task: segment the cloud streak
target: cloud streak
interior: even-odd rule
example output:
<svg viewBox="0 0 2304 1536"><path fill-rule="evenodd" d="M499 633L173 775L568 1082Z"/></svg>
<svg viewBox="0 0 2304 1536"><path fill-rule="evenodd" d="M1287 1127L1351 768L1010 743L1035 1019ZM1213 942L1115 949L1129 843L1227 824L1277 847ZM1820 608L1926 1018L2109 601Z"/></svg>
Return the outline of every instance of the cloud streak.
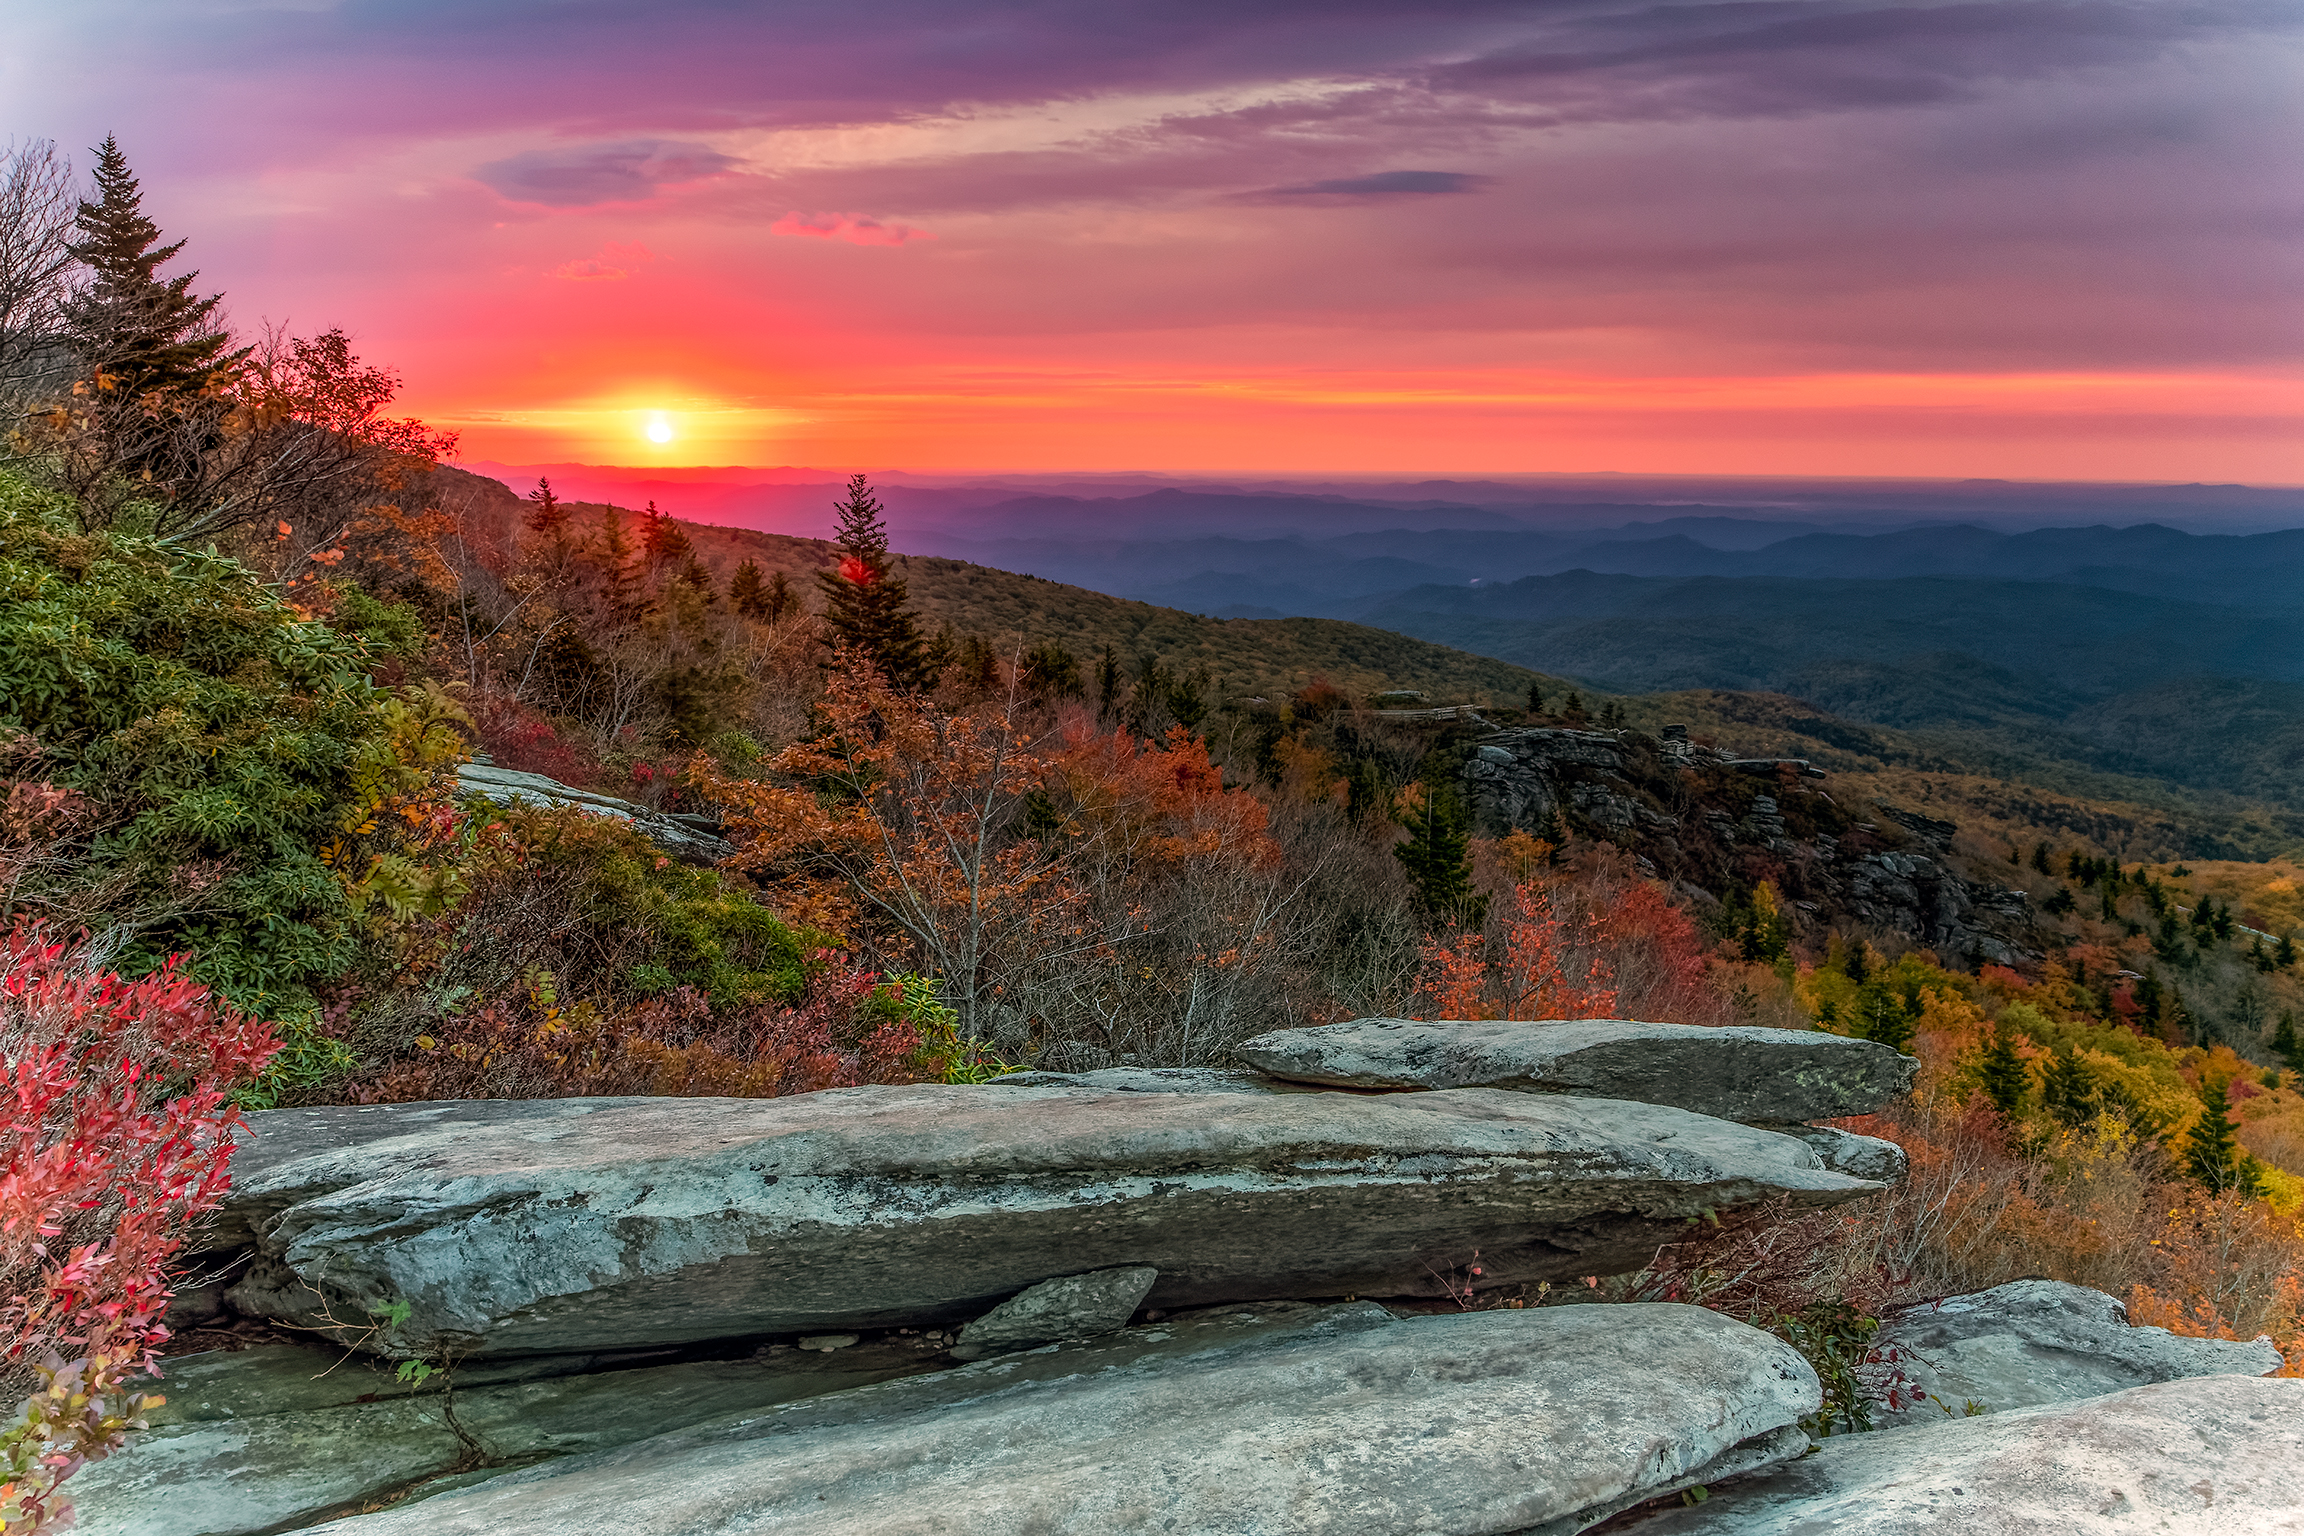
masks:
<svg viewBox="0 0 2304 1536"><path fill-rule="evenodd" d="M791 213L785 215L769 227L773 235L820 238L867 246L895 246L913 242L936 240L935 233L901 224L885 222L857 213Z"/></svg>

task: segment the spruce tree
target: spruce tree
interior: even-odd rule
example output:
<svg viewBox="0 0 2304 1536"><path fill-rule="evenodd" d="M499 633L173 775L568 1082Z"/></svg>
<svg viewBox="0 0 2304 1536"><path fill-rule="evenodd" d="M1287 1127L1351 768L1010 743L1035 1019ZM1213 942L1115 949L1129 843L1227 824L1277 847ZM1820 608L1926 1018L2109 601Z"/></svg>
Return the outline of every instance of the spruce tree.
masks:
<svg viewBox="0 0 2304 1536"><path fill-rule="evenodd" d="M2044 875L2052 874L2053 870L2048 847L2044 841L2036 844L2031 857L2032 866L2038 872Z"/></svg>
<svg viewBox="0 0 2304 1536"><path fill-rule="evenodd" d="M2270 1049L2292 1070L2304 1075L2304 1040L2300 1040L2294 1012L2286 1009L2282 1014L2271 1038Z"/></svg>
<svg viewBox="0 0 2304 1536"><path fill-rule="evenodd" d="M526 498L530 504L525 514L525 523L530 532L555 539L561 536L573 515L551 488L548 477L540 477L537 487Z"/></svg>
<svg viewBox="0 0 2304 1536"><path fill-rule="evenodd" d="M2009 1035L1997 1030L1981 1064L1981 1084L1986 1097L2002 1115L2013 1118L2021 1111L2030 1091L2029 1076L2024 1062Z"/></svg>
<svg viewBox="0 0 2304 1536"><path fill-rule="evenodd" d="M1526 707L1528 716L1532 719L1542 715L1544 707L1544 699L1540 683L1533 682L1528 686Z"/></svg>
<svg viewBox="0 0 2304 1536"><path fill-rule="evenodd" d="M2273 960L2276 968L2287 969L2295 967L2298 957L2297 948L2291 935L2283 934L2273 952Z"/></svg>
<svg viewBox="0 0 2304 1536"><path fill-rule="evenodd" d="M1421 810L1404 819L1410 837L1393 851L1409 877L1420 913L1432 924L1454 923L1465 928L1478 928L1485 919L1486 898L1473 889L1469 854L1470 820L1462 799L1453 785L1444 780L1426 785Z"/></svg>
<svg viewBox="0 0 2304 1536"><path fill-rule="evenodd" d="M757 562L746 558L738 567L731 580L729 595L731 607L742 617L757 621L768 621L767 586Z"/></svg>
<svg viewBox="0 0 2304 1536"><path fill-rule="evenodd" d="M2078 1057L2073 1047L2067 1044L2051 1056L2044 1069L2041 1087L2042 1107L2061 1123L2076 1128L2085 1125L2097 1112L2097 1098L2092 1072Z"/></svg>
<svg viewBox="0 0 2304 1536"><path fill-rule="evenodd" d="M2203 1112L2185 1137L2182 1150L2183 1171L2213 1194L2235 1189L2250 1196L2261 1196L2264 1187L2255 1160L2240 1150L2230 1118L2227 1091L2221 1083L2202 1089Z"/></svg>
<svg viewBox="0 0 2304 1536"><path fill-rule="evenodd" d="M907 583L889 574L888 541L882 510L863 473L849 480L847 500L835 505L839 520L833 544L840 558L834 571L819 573L818 580L825 599L825 621L833 641L871 662L895 689L915 692L933 684L942 660L925 640L909 607Z"/></svg>
<svg viewBox="0 0 2304 1536"><path fill-rule="evenodd" d="M1114 647L1106 643L1097 659L1095 671L1095 682L1100 718L1108 720L1116 709L1124 689L1124 675L1121 662Z"/></svg>
<svg viewBox="0 0 2304 1536"><path fill-rule="evenodd" d="M111 381L104 393L125 403L156 393L198 393L216 372L234 367L249 354L246 348L235 351L217 313L222 295L195 296L191 290L197 271L163 279L157 271L184 250L185 240L163 245L157 225L141 211L140 185L112 136L99 147L94 175L99 199L79 204L75 228L81 238L66 245L70 255L88 269L90 279L61 309L64 335L87 364Z"/></svg>
<svg viewBox="0 0 2304 1536"><path fill-rule="evenodd" d="M683 528L666 513L660 510L651 498L645 505L642 515L641 546L651 565L686 559L692 552L692 545Z"/></svg>

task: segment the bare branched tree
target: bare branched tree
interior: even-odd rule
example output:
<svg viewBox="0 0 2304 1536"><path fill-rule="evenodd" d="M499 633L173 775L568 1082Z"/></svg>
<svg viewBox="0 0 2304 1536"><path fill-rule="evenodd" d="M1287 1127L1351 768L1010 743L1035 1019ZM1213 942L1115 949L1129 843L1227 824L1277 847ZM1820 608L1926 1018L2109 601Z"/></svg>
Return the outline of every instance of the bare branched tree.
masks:
<svg viewBox="0 0 2304 1536"><path fill-rule="evenodd" d="M13 407L20 398L52 388L70 364L69 353L57 343L58 314L69 293L73 262L67 247L76 205L70 163L49 140L33 140L0 149L0 397Z"/></svg>

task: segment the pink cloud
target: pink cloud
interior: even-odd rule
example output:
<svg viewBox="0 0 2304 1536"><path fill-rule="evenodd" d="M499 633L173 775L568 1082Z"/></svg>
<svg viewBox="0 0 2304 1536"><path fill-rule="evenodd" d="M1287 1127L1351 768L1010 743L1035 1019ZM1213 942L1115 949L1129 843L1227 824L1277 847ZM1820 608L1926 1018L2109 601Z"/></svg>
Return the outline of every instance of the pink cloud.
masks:
<svg viewBox="0 0 2304 1536"><path fill-rule="evenodd" d="M803 214L792 211L771 225L771 234L845 240L854 244L893 246L915 241L935 240L937 236L931 232L896 223L886 223L855 213L823 213Z"/></svg>
<svg viewBox="0 0 2304 1536"><path fill-rule="evenodd" d="M618 280L629 276L631 266L654 260L654 254L644 245L636 243L624 244L609 242L597 255L568 261L553 269L549 274L553 278L578 281L599 280Z"/></svg>

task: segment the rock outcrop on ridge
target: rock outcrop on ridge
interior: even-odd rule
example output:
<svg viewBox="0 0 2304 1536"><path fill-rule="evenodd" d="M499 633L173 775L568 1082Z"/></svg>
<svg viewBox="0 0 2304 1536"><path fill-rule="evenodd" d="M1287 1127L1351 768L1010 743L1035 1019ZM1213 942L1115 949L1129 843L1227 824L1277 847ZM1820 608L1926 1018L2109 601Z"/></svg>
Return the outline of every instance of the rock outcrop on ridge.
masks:
<svg viewBox="0 0 2304 1536"><path fill-rule="evenodd" d="M669 853L687 863L707 867L737 851L712 818L664 812L618 798L572 787L543 775L500 768L489 763L471 762L458 767L456 795L461 799L484 799L501 805L526 804L577 809L629 823Z"/></svg>
<svg viewBox="0 0 2304 1536"><path fill-rule="evenodd" d="M1740 1122L1788 1123L1869 1114L1909 1087L1919 1062L1873 1042L1818 1031L1747 1027L1716 1028L1622 1020L1512 1021L1424 1021L1372 1017L1328 1026L1277 1031L1250 1038L1234 1050L1237 1057L1273 1077L1340 1087L1445 1089L1477 1087L1639 1101Z"/></svg>
<svg viewBox="0 0 2304 1536"><path fill-rule="evenodd" d="M1808 1456L1755 1476L1708 1489L1710 1497L1696 1507L1666 1510L1617 1529L1643 1536L2055 1536L2119 1536L2146 1531L2183 1536L2261 1536L2304 1529L2304 1382L2219 1374L2138 1387L2076 1403L2057 1403L1888 1433L1831 1437Z"/></svg>
<svg viewBox="0 0 2304 1536"><path fill-rule="evenodd" d="M1966 1415L1971 1404L1988 1412L2089 1398L2141 1385L2218 1374L2261 1376L2281 1369L2284 1359L2268 1340L2244 1342L2176 1336L2161 1328L2131 1326L2121 1301L2099 1291L2037 1278L1913 1307L1883 1323L1872 1342L1903 1374L1911 1404L1875 1414L1880 1426L1927 1425Z"/></svg>
<svg viewBox="0 0 2304 1536"><path fill-rule="evenodd" d="M2295 1384L2199 1373L2276 1369L2270 1349L2130 1329L2111 1297L2036 1281L1907 1311L1875 1338L1925 1404L1887 1434L1835 1438L1804 1462L1819 1383L1789 1345L1725 1315L1670 1303L1498 1306L1494 1288L1635 1269L1703 1212L1859 1199L1901 1168L1901 1149L1825 1126L1739 1123L1638 1095L1763 1116L1816 1117L1871 1107L1905 1080L1904 1058L1832 1036L1670 1029L1623 1021L1482 1027L1363 1022L1325 1037L1399 1044L1408 1029L1474 1031L1419 1061L1512 1060L1508 1087L1316 1086L1244 1071L1132 1069L986 1085L848 1089L770 1101L613 1099L340 1107L256 1113L205 1262L231 1276L207 1309L309 1329L334 1342L172 1359L154 1429L73 1481L90 1536L267 1536L326 1525L343 1536L529 1536L607 1528L640 1536L753 1536L765 1532L1231 1536L1566 1536L1605 1520L1714 1520L1700 1531L2082 1530L2124 1510L2191 1530L2178 1462L2198 1460L2216 1508L2279 1530L2280 1490L2249 1463L2294 1454ZM1711 1502L1657 1516L1653 1500L1702 1485ZM2075 1477L2049 1465L2065 1439L2083 1448ZM2157 1381L2083 1405L2022 1406Z"/></svg>
<svg viewBox="0 0 2304 1536"><path fill-rule="evenodd" d="M1150 1302L1165 1308L1284 1297L1442 1295L1441 1275L1478 1250L1491 1285L1630 1271L1696 1216L1787 1198L1794 1206L1833 1205L1879 1187L1826 1169L1798 1139L1654 1105L1473 1089L1399 1095L1155 1094L928 1085L842 1089L776 1100L624 1100L582 1112L567 1103L502 1106L467 1124L420 1105L289 1111L294 1156L265 1158L266 1114L250 1116L255 1148L227 1204L227 1222L256 1237L257 1256L227 1296L235 1311L325 1331L375 1353L469 1357L630 1348L752 1334L820 1332L961 1322L1051 1275L1142 1264L1160 1271Z"/></svg>
<svg viewBox="0 0 2304 1536"><path fill-rule="evenodd" d="M1133 1531L1198 1536L1324 1531L1364 1536L1578 1530L1633 1501L1800 1454L1808 1444L1796 1421L1820 1401L1815 1373L1788 1345L1722 1315L1676 1305L1565 1307L1397 1319L1362 1303L1266 1319L1254 1312L1181 1321L1092 1344L1016 1356L836 1394L502 1477L473 1490L319 1529L340 1536L550 1536L595 1528L609 1510L619 1531L893 1533L950 1536L1100 1536Z"/></svg>

